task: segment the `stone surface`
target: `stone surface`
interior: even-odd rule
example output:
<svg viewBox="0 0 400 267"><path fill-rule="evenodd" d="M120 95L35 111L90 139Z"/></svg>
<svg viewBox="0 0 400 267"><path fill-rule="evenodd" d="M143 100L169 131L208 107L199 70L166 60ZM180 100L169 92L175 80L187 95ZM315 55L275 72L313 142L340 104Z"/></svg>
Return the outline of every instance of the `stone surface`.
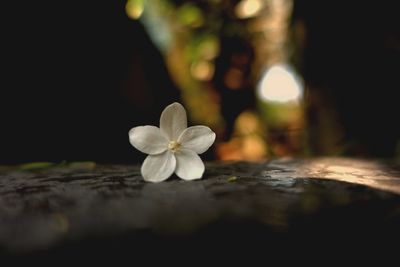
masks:
<svg viewBox="0 0 400 267"><path fill-rule="evenodd" d="M205 241L226 246L235 238L249 242L256 239L278 242L289 239L293 245L299 240L310 238L319 241L340 236L352 237L353 242L363 237L373 238L385 235L394 238L400 237L396 230L400 223L400 167L395 162L336 158L304 159L283 159L260 163L235 162L230 163L214 162L206 164L206 172L202 180L186 182L174 177L163 183L145 183L140 176L139 166L106 165L96 165L92 163L76 163L56 165L36 164L20 167L0 167L0 255L44 255L79 250L100 251L111 244L126 244L140 246L149 242L160 244L174 240L184 240L190 244L199 241Z"/></svg>

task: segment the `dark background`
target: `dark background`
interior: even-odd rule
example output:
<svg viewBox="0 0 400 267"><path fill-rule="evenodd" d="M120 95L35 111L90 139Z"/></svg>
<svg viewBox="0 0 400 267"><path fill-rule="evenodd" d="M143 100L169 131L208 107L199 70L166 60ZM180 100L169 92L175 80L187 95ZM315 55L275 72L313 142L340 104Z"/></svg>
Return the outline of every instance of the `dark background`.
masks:
<svg viewBox="0 0 400 267"><path fill-rule="evenodd" d="M144 157L128 143L128 130L134 126L146 124L158 124L159 114L166 105L179 99L179 91L169 77L161 55L152 43L141 24L128 18L124 11L125 2L113 0L95 1L72 1L59 2L9 1L1 4L2 29L1 33L0 126L0 164L36 161L89 160L103 162L136 162ZM399 89L400 47L396 1L313 1L295 1L294 19L302 19L307 29L302 71L311 93L318 91L322 104L334 108L345 131L345 140L356 140L358 145L353 155L390 157L395 155L395 147L400 135L398 119L399 111L399 101L397 95ZM311 124L316 111L309 112Z"/></svg>

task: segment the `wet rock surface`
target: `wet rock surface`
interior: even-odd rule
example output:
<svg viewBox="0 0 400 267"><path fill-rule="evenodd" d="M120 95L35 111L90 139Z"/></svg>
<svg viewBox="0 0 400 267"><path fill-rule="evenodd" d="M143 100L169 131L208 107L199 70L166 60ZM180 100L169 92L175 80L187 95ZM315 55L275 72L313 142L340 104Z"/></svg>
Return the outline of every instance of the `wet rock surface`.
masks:
<svg viewBox="0 0 400 267"><path fill-rule="evenodd" d="M206 164L206 172L202 180L187 182L174 177L162 183L145 183L140 175L140 166L114 165L96 165L91 163L54 165L49 167L24 169L13 167L0 167L0 255L15 256L26 255L32 256L64 255L76 252L100 254L107 250L121 253L138 247L161 248L173 241L184 248L190 244L209 243L208 247L242 249L258 242L279 247L289 244L292 248L307 239L317 243L326 240L340 240L349 246L362 244L366 240L370 241L376 238L397 240L400 236L397 229L400 225L400 165L394 162L337 158L321 158L317 159L283 159L260 163L234 162L230 163L212 162Z"/></svg>

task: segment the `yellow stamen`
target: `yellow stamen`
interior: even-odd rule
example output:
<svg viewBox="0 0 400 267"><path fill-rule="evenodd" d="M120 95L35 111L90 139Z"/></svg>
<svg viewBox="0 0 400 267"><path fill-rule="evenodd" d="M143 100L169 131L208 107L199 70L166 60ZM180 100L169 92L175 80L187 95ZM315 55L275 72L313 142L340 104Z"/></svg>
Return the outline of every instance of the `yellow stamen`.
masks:
<svg viewBox="0 0 400 267"><path fill-rule="evenodd" d="M180 146L180 144L178 142L174 141L170 141L168 146L168 150L169 148L172 152L176 152Z"/></svg>

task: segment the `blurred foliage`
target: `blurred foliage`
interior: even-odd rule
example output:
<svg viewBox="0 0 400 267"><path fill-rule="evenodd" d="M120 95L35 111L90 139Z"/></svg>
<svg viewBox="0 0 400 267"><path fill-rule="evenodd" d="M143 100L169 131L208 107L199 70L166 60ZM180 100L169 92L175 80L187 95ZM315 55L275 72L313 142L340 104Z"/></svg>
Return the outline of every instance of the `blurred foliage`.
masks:
<svg viewBox="0 0 400 267"><path fill-rule="evenodd" d="M270 103L261 98L256 105L256 87L266 70L274 64L288 61L291 53L288 44L288 28L292 4L291 0L268 1L252 0L215 0L193 1L155 0L140 1L136 0L128 0L126 7L128 15L134 19L140 19L152 39L162 53L171 76L181 90L181 96L192 122L209 125L219 136L216 152L219 159L256 160L264 159L276 155L303 154L304 140L295 140L304 137L304 133L293 136L293 129L301 132L304 126L303 106L298 104ZM286 137L279 139L280 148L269 142L275 142L275 138L269 138L270 132Z"/></svg>

